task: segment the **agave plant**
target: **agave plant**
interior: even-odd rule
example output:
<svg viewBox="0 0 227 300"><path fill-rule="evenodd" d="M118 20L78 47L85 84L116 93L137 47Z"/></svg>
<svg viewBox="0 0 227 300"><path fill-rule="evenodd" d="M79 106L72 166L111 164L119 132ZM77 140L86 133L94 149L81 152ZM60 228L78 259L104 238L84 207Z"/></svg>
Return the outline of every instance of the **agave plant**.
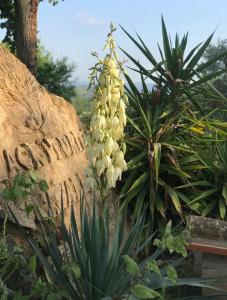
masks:
<svg viewBox="0 0 227 300"><path fill-rule="evenodd" d="M192 211L200 213L198 201L191 201L198 196L196 188L199 185L207 186L207 182L201 178L200 174L207 166L201 156L210 133L218 129L211 125L212 112L206 113L203 107L204 102L215 96L218 100L223 101L223 97L213 89L210 81L227 70L221 70L203 77L199 73L216 60L197 65L212 38L213 34L202 44L198 45L186 54L188 33L181 39L176 34L174 47L168 35L164 21L162 18L163 51L158 45L162 60L158 62L137 33L138 41L122 28L127 35L146 58L153 67L150 71L143 66L126 51L122 50L138 69L132 69L140 74L142 90L138 89L129 76L125 74L128 84L126 88L130 105L128 112L128 126L125 140L127 144L128 174L121 192L122 197L125 197L125 201L133 206L135 218L144 207L148 208L148 217L153 225L160 221L160 216L167 218L178 215L183 219L183 212ZM153 89L149 89L149 83L153 81ZM227 55L227 51L217 58ZM209 95L206 94L212 90Z"/></svg>

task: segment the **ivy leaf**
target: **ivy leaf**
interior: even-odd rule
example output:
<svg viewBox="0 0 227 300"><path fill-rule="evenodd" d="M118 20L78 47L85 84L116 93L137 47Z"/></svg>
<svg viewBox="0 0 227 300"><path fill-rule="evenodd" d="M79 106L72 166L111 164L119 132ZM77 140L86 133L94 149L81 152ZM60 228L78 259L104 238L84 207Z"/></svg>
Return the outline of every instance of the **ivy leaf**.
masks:
<svg viewBox="0 0 227 300"><path fill-rule="evenodd" d="M13 187L13 192L16 199L19 199L27 197L29 194L24 188L23 186L17 185Z"/></svg>
<svg viewBox="0 0 227 300"><path fill-rule="evenodd" d="M159 275L160 277L161 275L161 273L156 261L154 260L152 260L147 263L147 268L148 270L153 272Z"/></svg>
<svg viewBox="0 0 227 300"><path fill-rule="evenodd" d="M178 278L178 275L176 270L172 265L168 265L166 269L167 275L170 280L174 283L176 283Z"/></svg>
<svg viewBox="0 0 227 300"><path fill-rule="evenodd" d="M39 180L39 187L42 192L46 192L49 188L47 182L45 180L41 180L40 182Z"/></svg>
<svg viewBox="0 0 227 300"><path fill-rule="evenodd" d="M180 236L176 236L174 239L173 243L174 249L177 253L182 254L182 256L186 257L187 255L186 246L185 248L185 243L184 239Z"/></svg>
<svg viewBox="0 0 227 300"><path fill-rule="evenodd" d="M3 197L7 200L15 201L16 200L13 189L7 189L7 188L3 190L2 193Z"/></svg>
<svg viewBox="0 0 227 300"><path fill-rule="evenodd" d="M133 290L133 295L139 299L154 299L158 297L158 298L162 298L162 296L157 292L143 285L136 285L134 289Z"/></svg>
<svg viewBox="0 0 227 300"><path fill-rule="evenodd" d="M19 174L15 176L14 181L13 180L14 185L22 185L23 180L23 176L25 175L19 175Z"/></svg>
<svg viewBox="0 0 227 300"><path fill-rule="evenodd" d="M123 259L127 266L127 269L128 273L133 274L131 275L135 275L139 273L139 267L137 263L131 258L127 255L125 255L124 254Z"/></svg>
<svg viewBox="0 0 227 300"><path fill-rule="evenodd" d="M33 184L33 182L30 176L25 176L22 178L21 185L22 186L26 188L31 188Z"/></svg>

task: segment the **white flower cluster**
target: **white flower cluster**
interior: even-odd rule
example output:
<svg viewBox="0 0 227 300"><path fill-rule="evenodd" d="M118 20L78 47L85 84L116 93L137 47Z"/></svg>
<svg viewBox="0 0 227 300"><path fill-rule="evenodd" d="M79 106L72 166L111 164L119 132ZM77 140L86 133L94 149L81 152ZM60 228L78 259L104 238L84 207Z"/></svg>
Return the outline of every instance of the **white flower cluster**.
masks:
<svg viewBox="0 0 227 300"><path fill-rule="evenodd" d="M115 187L116 181L121 179L122 171L126 170L127 166L124 157L125 149L126 147L122 140L124 133L124 127L126 124L125 101L127 101L127 97L124 92L124 82L120 78L120 70L116 63L116 59L109 55L108 54L102 63L102 65L94 98L95 105L90 124L89 136L87 142L87 147L86 149L89 162L89 166L86 170L86 184L92 189L96 189L99 184L103 184L107 188Z"/></svg>

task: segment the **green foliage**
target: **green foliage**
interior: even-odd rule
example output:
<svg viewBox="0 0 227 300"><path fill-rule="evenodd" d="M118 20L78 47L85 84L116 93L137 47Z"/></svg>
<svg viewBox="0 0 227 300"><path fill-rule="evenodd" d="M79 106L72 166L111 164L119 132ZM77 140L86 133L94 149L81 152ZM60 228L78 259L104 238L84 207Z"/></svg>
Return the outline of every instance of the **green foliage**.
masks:
<svg viewBox="0 0 227 300"><path fill-rule="evenodd" d="M16 47L15 42L16 34L16 30L15 9L15 1L17 0L10 0L4 1L0 1L0 28L7 30L5 36L1 43L6 43L9 47L10 50L14 53L16 53ZM48 0L50 4L54 6L60 1L58 0ZM42 3L43 0L38 1Z"/></svg>
<svg viewBox="0 0 227 300"><path fill-rule="evenodd" d="M219 40L216 44L213 44L209 45L205 52L203 56L204 62L205 63L210 60L222 54L227 52L227 39L223 40ZM227 53L223 58L223 56L218 59L216 59L214 63L206 68L205 67L204 73L206 74L210 74L217 71L222 69L227 68ZM214 80L213 84L216 88L218 90L226 97L227 97L227 72L223 73L218 79Z"/></svg>
<svg viewBox="0 0 227 300"><path fill-rule="evenodd" d="M198 196L192 201L195 203L206 197L213 200L205 204L207 204L205 208L201 213L205 216L209 215L213 217L219 216L222 219L226 219L227 191L227 145L227 141L217 141L219 142L208 144L208 151L204 150L202 158L203 158L204 162L208 167L204 170L201 176L208 184L207 189L203 188Z"/></svg>
<svg viewBox="0 0 227 300"><path fill-rule="evenodd" d="M22 293L27 293L32 284L33 284L34 278L30 273L27 260L23 254L23 250L18 246L15 243L13 244L8 243L7 238L7 217L5 217L0 237L0 291L1 299L12 299L13 295L17 294L24 292Z"/></svg>
<svg viewBox="0 0 227 300"><path fill-rule="evenodd" d="M133 291L133 295L137 298L140 299L153 299L162 298L162 296L160 294L153 290L143 285L136 285Z"/></svg>
<svg viewBox="0 0 227 300"><path fill-rule="evenodd" d="M131 258L127 255L125 255L121 257L123 258L123 259L126 264L128 273L129 273L133 275L137 275L139 272L139 267L137 263Z"/></svg>
<svg viewBox="0 0 227 300"><path fill-rule="evenodd" d="M129 54L122 50L136 67L134 71L140 75L141 79L142 90L138 89L129 76L125 74L128 85L126 89L129 101L128 118L128 125L125 140L127 147L128 172L125 177L125 182L120 194L124 200L133 210L132 218L135 220L140 212L147 208L147 232L151 231L154 226L160 226L170 218L178 222L180 218L183 219L187 213L203 214L207 209L207 204L214 201L214 196L217 191L216 187L211 187L205 175L214 161L205 162L205 158L219 140L226 140L226 124L213 118L213 111L206 112L204 108L204 102L214 100L223 102L224 97L212 87L211 81L224 73L226 69L218 70L202 77L201 72L214 63L215 59L202 64L198 64L211 41L213 34L202 44L197 45L193 50L187 51L188 33L181 40L177 34L173 43L170 38L162 18L162 27L163 47L158 46L162 61L157 61L138 34L136 39L123 29L126 34L154 68L148 70ZM222 53L218 58L225 57L227 53ZM149 88L152 82L153 90Z"/></svg>
<svg viewBox="0 0 227 300"><path fill-rule="evenodd" d="M29 195L30 195L31 191L34 190L38 184L39 188L42 192L46 192L48 190L48 186L45 180L38 180L35 173L31 171L26 173L16 175L14 179L13 180L12 186L5 188L2 192L3 197L7 200L14 201L25 198Z"/></svg>
<svg viewBox="0 0 227 300"><path fill-rule="evenodd" d="M117 216L114 231L110 231L110 222L108 209L104 208L99 214L94 204L91 216L87 211L82 202L81 207L79 232L73 209L71 211L70 227L65 226L63 207L61 213L61 223L60 230L63 244L58 244L59 228L53 227L54 224L47 223L41 218L37 207L37 218L40 222L42 235L44 238L41 246L38 241L26 233L19 224L11 209L11 213L34 252L28 261L23 255L23 251L15 246L14 252L9 253L6 243L6 219L3 228L3 237L0 247L1 252L0 263L4 267L0 267L0 288L5 298L0 299L27 300L35 299L44 300L57 299L61 300L80 299L90 300L145 299L166 299L165 294L169 288L183 285L212 287L213 279L209 280L195 279L182 279L178 277L176 266L182 266L183 260L179 258L173 258L167 261L161 259L162 252L167 249L172 253L175 248L178 253L185 253L172 243L165 241L171 237L175 242L177 237L172 235L171 222L167 225L164 237L160 240L156 240L161 248L153 252L150 256L139 262L137 257L147 244L151 242L152 236L139 245L144 224L144 218L142 214L126 235L124 234L125 218L120 212ZM45 280L37 274L37 262L42 264L46 276ZM32 278L28 290L24 290L26 278ZM20 256L19 264L15 264L15 256L18 252ZM186 243L183 236L181 236L182 243L181 247L185 247ZM19 281L20 285L15 286L15 280ZM16 179L20 182L28 182L21 179ZM33 174L33 179L39 182Z"/></svg>
<svg viewBox="0 0 227 300"><path fill-rule="evenodd" d="M3 40L2 39L2 43L5 43L10 46L9 47L12 52L15 53L15 23L14 14L15 16L14 9L14 0L10 0L6 1L1 1L0 4L0 17L1 21L0 24L0 28L4 29L6 30L6 34Z"/></svg>
<svg viewBox="0 0 227 300"><path fill-rule="evenodd" d="M94 92L94 90L93 89L87 90L87 87L82 85L83 86L78 86L76 89L76 95L73 100L72 103L74 106L76 110L77 114L83 123L84 124L88 126L90 123L92 111L92 106L93 102L92 99Z"/></svg>
<svg viewBox="0 0 227 300"><path fill-rule="evenodd" d="M90 217L83 204L81 204L80 227L80 235L78 229L73 209L72 208L70 226L67 230L64 220L64 215L63 210L61 216L61 234L63 242L60 252L55 230L46 226L41 226L45 242L44 252L36 241L29 237L27 237L32 248L42 264L44 268L47 280L52 287L56 289L56 295L59 288L63 291L59 299L114 300L119 299L165 299L163 292L166 289L173 286L190 285L202 286L206 283L209 288L209 281L194 279L180 279L177 274L176 267L182 264L182 259L173 259L166 262L159 260L163 250L158 249L150 256L140 262L137 261L137 257L140 252L151 239L150 237L141 247L138 243L142 233L144 222L143 216L139 217L129 232L124 237L125 219L121 214L117 215L114 231L110 233L110 222L108 210L106 207L100 215L94 206ZM172 231L169 226L168 230Z"/></svg>
<svg viewBox="0 0 227 300"><path fill-rule="evenodd" d="M54 60L52 54L41 46L40 45L38 49L37 60L37 80L50 92L62 97L71 102L76 95L76 91L75 84L74 80L72 80L73 76L73 73L75 69L75 65L69 63L66 57L60 59Z"/></svg>
<svg viewBox="0 0 227 300"><path fill-rule="evenodd" d="M51 263L46 258L35 241L30 241L31 245L42 263L49 281L58 286L64 286L69 292L71 299L99 299L107 295L115 296L123 294L128 287L130 280L130 276L128 276L122 256L135 253L135 248L141 233L143 226L143 218L140 217L129 233L127 237L123 237L124 224L125 219L120 216L116 224L112 243L110 239L109 215L107 210L102 215L98 215L95 206L90 220L86 209L82 207L81 212L81 219L80 223L81 233L78 232L78 227L73 210L71 213L71 230L67 229L64 223L64 218L62 214L62 220L61 231L64 243L64 250L61 254L58 248L55 231L43 227L45 239L45 247L51 260Z"/></svg>
<svg viewBox="0 0 227 300"><path fill-rule="evenodd" d="M185 257L187 256L187 251L186 247L189 241L189 239L190 233L186 230L185 229L182 233L174 235L172 233L172 223L173 222L169 221L166 226L166 228L164 233L162 236L161 240L157 238L154 241L154 245L155 245L161 249L165 250L168 249L170 253L175 253L173 252L180 254Z"/></svg>
<svg viewBox="0 0 227 300"><path fill-rule="evenodd" d="M37 52L37 79L48 91L64 98L70 102L76 94L75 89L75 83L73 79L73 73L75 69L75 65L70 63L66 57L60 59L54 60L52 54L39 45ZM17 23L15 19L15 0L0 1L0 28L5 29L6 33L2 43L6 45L12 53L16 53L16 47L15 43L16 35L16 29ZM49 0L49 3L55 5L60 1L56 0Z"/></svg>

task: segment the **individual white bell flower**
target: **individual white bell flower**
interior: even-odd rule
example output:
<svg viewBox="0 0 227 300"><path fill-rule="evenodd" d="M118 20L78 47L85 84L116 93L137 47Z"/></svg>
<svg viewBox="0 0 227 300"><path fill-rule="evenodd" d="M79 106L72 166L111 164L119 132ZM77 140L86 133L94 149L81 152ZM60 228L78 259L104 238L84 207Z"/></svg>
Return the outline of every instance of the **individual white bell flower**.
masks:
<svg viewBox="0 0 227 300"><path fill-rule="evenodd" d="M100 102L103 104L105 104L108 100L108 95L106 90L105 88L105 92L104 90L100 98Z"/></svg>
<svg viewBox="0 0 227 300"><path fill-rule="evenodd" d="M122 151L121 150L117 152L116 155L114 165L118 167L122 170L125 170L127 166L127 165L124 159L124 155Z"/></svg>
<svg viewBox="0 0 227 300"><path fill-rule="evenodd" d="M96 127L99 128L103 128L103 130L106 126L106 120L104 116L102 115L101 115L97 117L96 122Z"/></svg>
<svg viewBox="0 0 227 300"><path fill-rule="evenodd" d="M121 139L123 136L123 126L121 125L117 126L119 127L113 128L112 133L113 138L117 140Z"/></svg>
<svg viewBox="0 0 227 300"><path fill-rule="evenodd" d="M107 169L111 164L111 159L109 155L105 155L102 159L103 163Z"/></svg>
<svg viewBox="0 0 227 300"><path fill-rule="evenodd" d="M97 171L97 175L100 176L101 176L101 175L104 171L106 167L104 163L103 164L103 159L100 159L96 161L96 165L95 166Z"/></svg>
<svg viewBox="0 0 227 300"><path fill-rule="evenodd" d="M111 128L112 127L117 127L119 124L119 118L116 116L114 116L110 121Z"/></svg>
<svg viewBox="0 0 227 300"><path fill-rule="evenodd" d="M123 141L122 145L122 149L124 156L126 152L126 145Z"/></svg>
<svg viewBox="0 0 227 300"><path fill-rule="evenodd" d="M125 115L125 110L126 106L123 101L120 101L119 104L119 111L120 113L124 113Z"/></svg>
<svg viewBox="0 0 227 300"><path fill-rule="evenodd" d="M90 189L93 190L96 188L97 184L94 178L95 177L87 177L85 180L85 186Z"/></svg>
<svg viewBox="0 0 227 300"><path fill-rule="evenodd" d="M107 183L108 188L113 188L115 186L116 182L115 170L113 165L111 164L107 169L106 173Z"/></svg>
<svg viewBox="0 0 227 300"><path fill-rule="evenodd" d="M126 125L126 114L122 112L119 112L118 115L120 124L124 126Z"/></svg>
<svg viewBox="0 0 227 300"><path fill-rule="evenodd" d="M101 143L95 142L93 145L93 151L94 155L98 158L102 156L103 150L103 144Z"/></svg>
<svg viewBox="0 0 227 300"><path fill-rule="evenodd" d="M95 129L93 135L93 139L99 142L102 142L105 136L105 134L103 130L101 129Z"/></svg>
<svg viewBox="0 0 227 300"><path fill-rule="evenodd" d="M119 145L115 140L113 149L112 154L112 160L114 163L115 157L117 153L120 149Z"/></svg>
<svg viewBox="0 0 227 300"><path fill-rule="evenodd" d="M121 163L124 159L124 155L122 151L120 149L116 154L115 165L120 167Z"/></svg>
<svg viewBox="0 0 227 300"><path fill-rule="evenodd" d="M114 168L115 172L115 181L120 180L121 180L122 170L120 167L116 167Z"/></svg>
<svg viewBox="0 0 227 300"><path fill-rule="evenodd" d="M113 137L107 137L105 144L105 153L108 155L110 155L113 150L114 146L114 142L112 138Z"/></svg>
<svg viewBox="0 0 227 300"><path fill-rule="evenodd" d="M108 92L107 97L108 102L111 103L112 96L111 92Z"/></svg>
<svg viewBox="0 0 227 300"><path fill-rule="evenodd" d="M88 159L92 167L93 166L94 167L96 163L97 157L91 156L89 157L88 158Z"/></svg>

